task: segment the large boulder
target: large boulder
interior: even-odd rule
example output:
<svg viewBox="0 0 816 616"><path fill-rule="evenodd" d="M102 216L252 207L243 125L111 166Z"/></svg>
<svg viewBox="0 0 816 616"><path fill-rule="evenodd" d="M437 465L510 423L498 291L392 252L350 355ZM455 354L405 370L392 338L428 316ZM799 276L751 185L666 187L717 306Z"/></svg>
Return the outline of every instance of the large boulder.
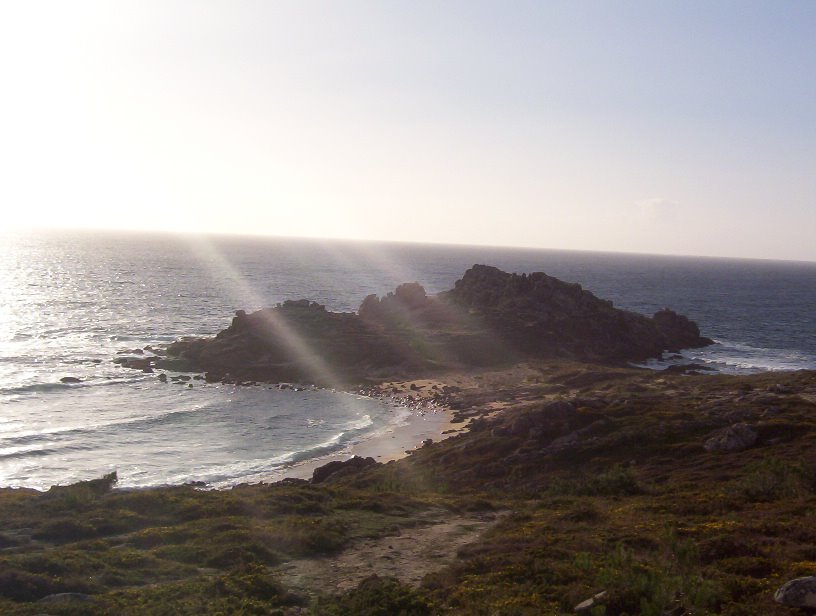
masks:
<svg viewBox="0 0 816 616"><path fill-rule="evenodd" d="M745 423L740 422L717 431L706 439L703 446L706 451L713 452L717 451L728 452L735 452L744 450L751 447L757 442L758 434L752 427Z"/></svg>
<svg viewBox="0 0 816 616"><path fill-rule="evenodd" d="M314 484L324 483L329 477L336 478L340 476L346 476L351 474L355 474L361 470L377 464L373 457L366 457L354 456L346 461L333 461L315 469L311 481Z"/></svg>
<svg viewBox="0 0 816 616"><path fill-rule="evenodd" d="M776 591L774 598L778 603L792 607L816 609L816 576L809 576L791 580L787 582Z"/></svg>

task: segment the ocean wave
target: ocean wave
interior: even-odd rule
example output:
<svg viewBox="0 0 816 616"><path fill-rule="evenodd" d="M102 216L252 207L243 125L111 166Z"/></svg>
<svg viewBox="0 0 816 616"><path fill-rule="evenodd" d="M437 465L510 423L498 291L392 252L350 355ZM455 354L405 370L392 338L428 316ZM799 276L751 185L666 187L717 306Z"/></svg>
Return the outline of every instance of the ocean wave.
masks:
<svg viewBox="0 0 816 616"><path fill-rule="evenodd" d="M222 488L244 482L268 480L273 475L298 464L326 457L343 450L363 436L373 423L370 416L366 415L359 419L350 423L344 430L317 444L297 451L290 451L262 460L248 460L225 465L219 465L217 469L195 468L167 479L169 483L182 483L194 480L203 482L212 487Z"/></svg>
<svg viewBox="0 0 816 616"><path fill-rule="evenodd" d="M700 361L710 363L715 366L721 365L728 371L755 372L785 370L812 369L816 367L816 356L793 349L758 347L747 343L722 339L716 341L716 345L696 350L693 355L693 361Z"/></svg>
<svg viewBox="0 0 816 616"><path fill-rule="evenodd" d="M219 465L214 468L201 468L193 469L188 473L180 474L173 478L173 483L182 483L190 481L201 481L211 486L219 486L234 485L246 481L251 477L266 477L286 465L295 452L287 452L271 458L260 460L247 460L225 465Z"/></svg>
<svg viewBox="0 0 816 616"><path fill-rule="evenodd" d="M743 342L736 342L724 339L716 339L714 345L698 349L686 349L665 359L655 359L633 365L656 370L662 370L671 366L697 364L712 368L712 373L737 374L747 374L761 372L798 370L805 369L816 369L816 356L792 349L782 349L766 347L759 347Z"/></svg>
<svg viewBox="0 0 816 616"><path fill-rule="evenodd" d="M0 388L0 395L18 395L32 393L46 393L51 391L68 389L74 387L81 386L85 383L69 383L52 382L48 383L37 383L6 388Z"/></svg>
<svg viewBox="0 0 816 616"><path fill-rule="evenodd" d="M193 481L200 481L211 487L222 488L245 482L270 480L269 478L293 466L327 457L347 449L351 445L375 434L371 429L376 423L370 415L366 414L348 422L340 428L340 431L320 442L302 449L283 452L277 455L262 459L244 460L229 464L222 464L215 467L200 467L188 469L171 477L164 478L166 484L177 484Z"/></svg>
<svg viewBox="0 0 816 616"><path fill-rule="evenodd" d="M352 443L359 437L366 432L373 423L369 415L365 415L360 420L350 423L345 429L326 440L313 446L297 452L290 453L287 459L282 460L281 464L289 465L321 457L342 450Z"/></svg>
<svg viewBox="0 0 816 616"><path fill-rule="evenodd" d="M42 383L43 382L4 388L0 388L0 395L22 395L36 393L46 393L65 390L91 387L112 386L131 383L144 379L143 373L134 373L133 378L109 378L101 379L97 377L90 377L79 382L75 383L50 382Z"/></svg>
<svg viewBox="0 0 816 616"><path fill-rule="evenodd" d="M168 411L160 414L152 415L140 416L117 422L113 422L104 426L107 429L113 428L122 429L128 431L137 430L141 431L144 427L151 427L174 422L180 419L186 418L195 414L200 413L205 409L198 405L191 408L180 409Z"/></svg>
<svg viewBox="0 0 816 616"><path fill-rule="evenodd" d="M22 364L26 364L34 361L37 359L30 356L2 356L0 359L0 364L5 363L13 364L17 365Z"/></svg>
<svg viewBox="0 0 816 616"><path fill-rule="evenodd" d="M365 415L347 424L342 431L315 445L301 450L285 453L256 464L240 463L221 468L219 473L210 474L203 478L195 476L214 488L223 488L243 482L252 482L267 481L272 477L304 463L318 461L348 449L351 445L370 438L375 438L385 433L395 425L403 423L412 413L400 407L391 407L398 411L386 425L376 427L377 422L373 421L370 415Z"/></svg>
<svg viewBox="0 0 816 616"><path fill-rule="evenodd" d="M368 427L373 424L373 420L371 419L370 415L367 414L362 416L359 420L352 421L345 426L344 425L344 429L349 430L360 430Z"/></svg>
<svg viewBox="0 0 816 616"><path fill-rule="evenodd" d="M0 462L31 457L39 457L51 455L58 453L59 450L53 449L29 449L31 450L13 451L15 452L4 453L0 449Z"/></svg>
<svg viewBox="0 0 816 616"><path fill-rule="evenodd" d="M57 428L50 428L39 431L33 431L4 437L0 437L0 446L11 447L43 442L52 442L56 439L63 439L85 434L114 433L119 430L130 431L136 429L140 431L145 426L171 422L179 417L196 413L201 411L200 405L192 408L166 412L158 415L143 415L107 422L95 423L84 426L65 426Z"/></svg>

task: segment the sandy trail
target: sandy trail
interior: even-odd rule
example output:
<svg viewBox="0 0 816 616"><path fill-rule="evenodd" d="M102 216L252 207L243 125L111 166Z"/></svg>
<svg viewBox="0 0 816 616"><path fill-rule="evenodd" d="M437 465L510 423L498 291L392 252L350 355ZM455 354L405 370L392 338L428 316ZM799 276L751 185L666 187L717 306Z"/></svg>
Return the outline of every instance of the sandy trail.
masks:
<svg viewBox="0 0 816 616"><path fill-rule="evenodd" d="M404 583L415 585L428 573L437 570L453 561L459 548L476 540L483 532L497 521L501 514L490 513L476 515L448 517L431 521L430 525L402 529L399 535L363 540L332 557L294 560L279 566L276 572L281 582L288 588L310 595L321 593L338 593L354 588L365 578L374 575L395 577Z"/></svg>

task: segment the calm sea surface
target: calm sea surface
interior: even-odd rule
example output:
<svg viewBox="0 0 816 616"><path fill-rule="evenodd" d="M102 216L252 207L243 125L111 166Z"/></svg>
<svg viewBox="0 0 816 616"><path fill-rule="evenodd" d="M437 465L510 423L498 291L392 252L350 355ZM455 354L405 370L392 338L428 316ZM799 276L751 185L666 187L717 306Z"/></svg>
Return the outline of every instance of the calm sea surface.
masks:
<svg viewBox="0 0 816 616"><path fill-rule="evenodd" d="M227 326L236 309L254 310L287 299L311 298L333 310L354 311L368 293L385 294L401 282L418 281L431 293L449 289L473 263L485 263L516 272L542 271L580 285L617 306L648 314L667 306L692 317L717 345L685 353L685 361L703 362L723 372L816 368L816 264L491 248L220 237L216 238L114 233L51 232L0 236L0 486L46 487L118 471L121 486L141 486L201 480L215 486L280 477L287 463L319 457L404 422L406 411L359 396L327 391L296 391L195 384L193 388L157 382L156 376L119 368L111 361L118 351L167 343L184 335L212 335ZM81 384L60 384L63 376L79 377Z"/></svg>

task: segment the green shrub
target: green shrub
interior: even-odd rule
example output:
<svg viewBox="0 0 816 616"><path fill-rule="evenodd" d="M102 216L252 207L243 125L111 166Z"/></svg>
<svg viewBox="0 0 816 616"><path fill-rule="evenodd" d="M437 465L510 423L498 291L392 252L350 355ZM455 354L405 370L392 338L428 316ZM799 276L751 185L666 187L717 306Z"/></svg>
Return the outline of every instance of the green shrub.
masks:
<svg viewBox="0 0 816 616"><path fill-rule="evenodd" d="M432 614L431 608L427 601L416 591L393 578L385 578L374 575L360 582L358 587L339 596L318 601L315 612L327 616L346 616L352 614L356 616L424 616Z"/></svg>
<svg viewBox="0 0 816 616"><path fill-rule="evenodd" d="M64 585L44 575L34 574L23 571L5 570L0 572L0 596L17 601L35 601L47 595L66 591Z"/></svg>
<svg viewBox="0 0 816 616"><path fill-rule="evenodd" d="M699 554L696 544L690 540L678 538L672 531L666 537L665 552L648 559L637 559L634 553L620 544L607 558L607 564L599 573L597 583L608 590L607 613L618 614L640 614L644 616L659 616L674 606L682 608L685 613L703 613L718 606L724 599L725 590L717 584L702 577L698 562Z"/></svg>
<svg viewBox="0 0 816 616"><path fill-rule="evenodd" d="M253 542L245 545L232 545L219 550L213 555L208 558L205 563L209 567L213 567L222 569L226 569L255 564L260 564L275 565L281 561L280 555L261 544Z"/></svg>
<svg viewBox="0 0 816 616"><path fill-rule="evenodd" d="M746 469L746 474L735 483L735 490L738 496L752 502L769 502L784 499L805 496L813 493L814 483L813 473L801 464L775 458L767 458L753 464Z"/></svg>
<svg viewBox="0 0 816 616"><path fill-rule="evenodd" d="M631 469L617 464L609 470L593 476L584 476L571 479L560 479L552 482L548 489L549 493L555 495L598 496L627 496L640 494L644 492Z"/></svg>
<svg viewBox="0 0 816 616"><path fill-rule="evenodd" d="M92 525L67 518L63 518L46 524L39 530L32 534L33 538L62 543L77 541L98 536L97 530Z"/></svg>

